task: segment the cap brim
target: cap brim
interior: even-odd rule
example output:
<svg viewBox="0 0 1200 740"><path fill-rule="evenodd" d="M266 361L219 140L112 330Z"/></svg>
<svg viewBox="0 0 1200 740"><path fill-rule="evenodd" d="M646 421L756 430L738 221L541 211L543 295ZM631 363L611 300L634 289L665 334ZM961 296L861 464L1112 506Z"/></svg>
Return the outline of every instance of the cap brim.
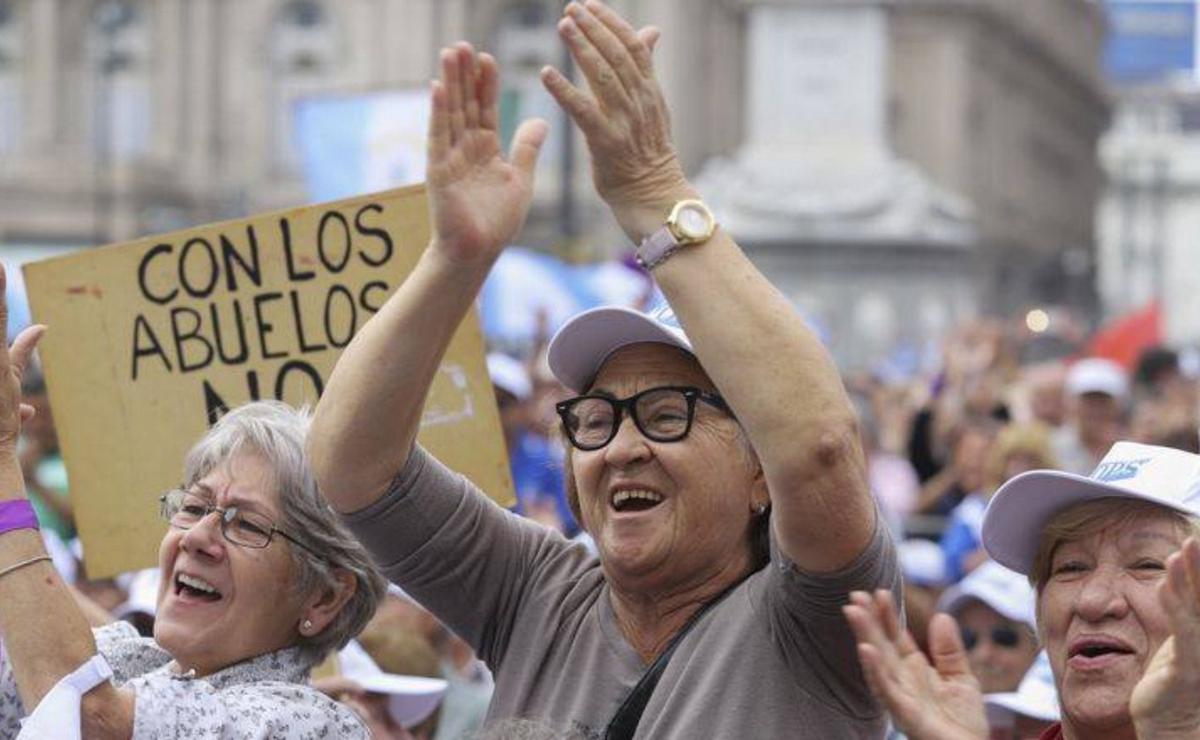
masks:
<svg viewBox="0 0 1200 740"><path fill-rule="evenodd" d="M353 678L365 690L376 693L387 694L389 711L395 721L408 728L420 723L430 716L437 708L442 699L448 684L445 680L425 677L388 674Z"/></svg>
<svg viewBox="0 0 1200 740"><path fill-rule="evenodd" d="M1012 621L1033 626L1028 615L1023 614L1020 609L993 594L987 593L981 589L962 588L962 582L944 591L937 604L937 610L957 617L958 613L967 605L972 602L977 602L986 606L995 612Z"/></svg>
<svg viewBox="0 0 1200 740"><path fill-rule="evenodd" d="M565 386L575 392L583 392L589 387L605 360L614 352L624 346L645 342L667 344L692 353L691 346L684 337L636 310L611 306L592 309L581 313L568 320L555 335L548 348L548 362L552 373Z"/></svg>
<svg viewBox="0 0 1200 740"><path fill-rule="evenodd" d="M1055 514L1072 505L1090 500L1115 497L1142 500L1189 514L1188 510L1178 505L1076 474L1061 471L1037 470L1018 475L1006 482L992 497L985 514L982 527L982 543L992 559L1021 574L1030 575L1043 528Z"/></svg>

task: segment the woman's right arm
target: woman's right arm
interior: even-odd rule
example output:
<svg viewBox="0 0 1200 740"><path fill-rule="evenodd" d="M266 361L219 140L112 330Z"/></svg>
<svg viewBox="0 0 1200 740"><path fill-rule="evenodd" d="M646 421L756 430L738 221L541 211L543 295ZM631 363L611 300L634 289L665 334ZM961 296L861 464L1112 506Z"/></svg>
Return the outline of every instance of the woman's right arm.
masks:
<svg viewBox="0 0 1200 740"><path fill-rule="evenodd" d="M363 509L381 497L412 451L428 390L452 336L471 307L494 260L522 226L530 204L535 161L548 128L541 120L526 121L515 133L510 157L506 161L499 149L497 94L498 73L495 61L487 54L476 54L464 42L441 52L441 80L433 83L426 181L434 236L409 278L361 330L339 358L315 413L307 447L321 489L337 511L350 512Z"/></svg>
<svg viewBox="0 0 1200 740"><path fill-rule="evenodd" d="M62 579L53 568L37 529L19 528L0 533L0 630L5 638L5 657L11 666L23 707L31 712L64 676L69 675L97 653L92 631ZM22 331L9 350L0 353L0 504L25 500L24 481L16 450L23 412L20 397L20 378L45 327L37 326ZM82 717L86 738L129 738L132 732L134 695L107 682L84 695ZM0 267L0 327L7 326L7 307L2 296L6 277Z"/></svg>

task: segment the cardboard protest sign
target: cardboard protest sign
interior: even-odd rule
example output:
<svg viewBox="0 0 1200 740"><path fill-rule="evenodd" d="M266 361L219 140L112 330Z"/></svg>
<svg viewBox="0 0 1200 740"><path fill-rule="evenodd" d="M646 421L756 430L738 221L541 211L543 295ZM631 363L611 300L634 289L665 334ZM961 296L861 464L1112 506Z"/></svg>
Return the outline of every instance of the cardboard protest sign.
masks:
<svg viewBox="0 0 1200 740"><path fill-rule="evenodd" d="M425 193L420 186L201 227L28 264L24 271L34 319L49 326L40 348L90 576L97 577L153 565L165 525L158 518L157 496L180 483L183 457L220 413L252 400L274 398L296 405L315 404L341 350L413 269L429 238ZM466 475L502 504L512 503L513 491L503 439L484 360L483 339L474 314L457 331L425 405L420 441L450 466Z"/></svg>

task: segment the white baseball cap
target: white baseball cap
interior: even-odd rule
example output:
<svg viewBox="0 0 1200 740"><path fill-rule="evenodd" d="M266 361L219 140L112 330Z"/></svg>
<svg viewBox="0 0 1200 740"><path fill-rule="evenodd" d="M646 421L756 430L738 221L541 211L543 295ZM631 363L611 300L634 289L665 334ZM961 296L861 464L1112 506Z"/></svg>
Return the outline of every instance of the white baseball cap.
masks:
<svg viewBox="0 0 1200 740"><path fill-rule="evenodd" d="M650 313L643 313L633 309L614 306L594 308L576 315L567 321L554 336L548 348L548 360L551 371L562 384L572 391L583 392L591 383L607 358L615 351L625 346L638 343L660 343L677 347L694 354L691 344L670 307L665 305Z"/></svg>
<svg viewBox="0 0 1200 740"><path fill-rule="evenodd" d="M1032 568L1043 528L1054 515L1070 506L1095 499L1115 497L1146 501L1194 517L1200 517L1200 456L1175 449L1129 442L1117 442L1088 477L1050 469L1030 471L1011 478L993 496L986 511L982 527L982 544L995 561L1027 576Z"/></svg>
<svg viewBox="0 0 1200 740"><path fill-rule="evenodd" d="M979 601L1010 620L1026 624L1032 629L1036 629L1034 591L1025 577L995 562L988 561L973 570L957 584L944 592L938 602L938 610L956 616L971 600Z"/></svg>
<svg viewBox="0 0 1200 740"><path fill-rule="evenodd" d="M1041 651L1019 684L1017 691L987 694L984 698L989 726L1006 726L1011 724L1016 715L1044 721L1058 721L1060 714L1056 689L1049 659L1045 651Z"/></svg>
<svg viewBox="0 0 1200 740"><path fill-rule="evenodd" d="M416 726L426 719L437 709L449 683L443 679L384 673L357 640L352 640L338 653L341 674L357 683L366 691L388 695L388 709L393 719L407 729Z"/></svg>
<svg viewBox="0 0 1200 740"><path fill-rule="evenodd" d="M522 401L528 399L532 393L532 383L528 370L522 362L506 354L498 352L492 352L487 355L486 361L490 380L496 386L509 393L517 399Z"/></svg>
<svg viewBox="0 0 1200 740"><path fill-rule="evenodd" d="M1126 400L1129 394L1129 383L1127 374L1119 363L1105 358L1091 357L1079 360L1070 366L1065 382L1065 389L1070 396L1078 396L1088 393L1102 393L1119 400Z"/></svg>

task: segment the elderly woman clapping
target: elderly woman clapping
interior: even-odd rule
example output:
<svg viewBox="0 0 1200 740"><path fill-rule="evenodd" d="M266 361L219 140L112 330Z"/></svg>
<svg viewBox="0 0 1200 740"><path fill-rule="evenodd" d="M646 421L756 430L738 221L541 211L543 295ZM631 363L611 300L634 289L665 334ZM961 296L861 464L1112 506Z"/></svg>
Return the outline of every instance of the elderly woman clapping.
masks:
<svg viewBox="0 0 1200 740"><path fill-rule="evenodd" d="M1200 456L1171 449L1124 442L1115 445L1089 478L1055 471L1032 471L1012 479L996 493L982 525L984 544L995 560L1029 577L1037 591L1037 632L1049 656L1063 719L1041 737L1092 740L1103 738L1200 738L1200 543ZM988 737L977 683L970 674L953 619L942 616L929 628L934 665L930 666L892 616L888 595L857 593L845 611L859 639L859 656L875 690L889 707L898 725L913 739Z"/></svg>
<svg viewBox="0 0 1200 740"><path fill-rule="evenodd" d="M342 646L367 623L384 591L384 581L361 546L343 529L319 495L303 454L307 417L277 402L260 402L241 407L222 418L187 455L183 486L162 496L160 507L169 526L158 551L161 575L154 639L142 638L124 621L91 631L46 557L23 493L16 458L19 376L42 330L39 326L19 336L10 353L0 353L0 609L5 654L0 663L0 738L15 738L26 709L38 708L20 736L111 738L251 738L368 737L356 714L307 686L308 670L330 650ZM70 674L76 695L61 681Z"/></svg>
<svg viewBox="0 0 1200 740"><path fill-rule="evenodd" d="M442 79L434 86L428 170L434 239L407 281L361 331L340 359L317 410L309 443L322 488L393 579L473 645L493 669L496 681L489 719L537 718L561 732L608 738L790 737L799 732L822 738L878 737L884 729L881 706L872 698L854 659L855 642L839 610L852 588L899 588L897 557L869 493L854 412L830 358L787 301L753 265L688 184L672 144L665 99L652 71L655 29L636 30L606 5L569 3L558 28L587 82L587 91L547 67L541 80L587 136L596 187L671 305L651 315L614 307L578 315L562 328L548 350L553 373L577 395L557 406L567 443L571 502L600 557L544 528L508 514L414 443L423 401L449 340L504 245L516 236L529 206L535 158L547 129L535 120L518 128L509 160L499 153L496 62L463 43L442 53Z"/></svg>

